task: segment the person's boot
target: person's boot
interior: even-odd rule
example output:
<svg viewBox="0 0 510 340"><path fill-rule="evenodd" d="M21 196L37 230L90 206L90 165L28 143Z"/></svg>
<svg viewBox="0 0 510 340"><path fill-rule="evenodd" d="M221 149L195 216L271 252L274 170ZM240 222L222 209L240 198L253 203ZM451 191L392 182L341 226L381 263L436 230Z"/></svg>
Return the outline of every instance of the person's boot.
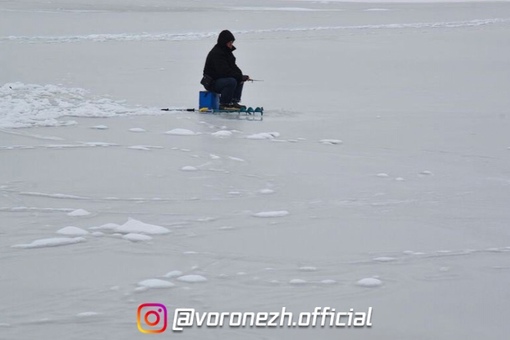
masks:
<svg viewBox="0 0 510 340"><path fill-rule="evenodd" d="M240 110L246 109L246 106L238 104L240 103L238 102L233 102L232 106Z"/></svg>
<svg viewBox="0 0 510 340"><path fill-rule="evenodd" d="M220 110L229 111L239 111L240 109L233 104L234 103L222 104L220 102L220 106L219 108Z"/></svg>

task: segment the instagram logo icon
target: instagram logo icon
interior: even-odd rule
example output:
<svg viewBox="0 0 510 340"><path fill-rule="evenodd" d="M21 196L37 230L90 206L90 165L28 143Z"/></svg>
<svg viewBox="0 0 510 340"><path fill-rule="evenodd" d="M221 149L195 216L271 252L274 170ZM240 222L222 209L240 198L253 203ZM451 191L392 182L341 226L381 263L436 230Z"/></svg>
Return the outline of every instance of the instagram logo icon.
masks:
<svg viewBox="0 0 510 340"><path fill-rule="evenodd" d="M137 312L137 325L140 332L153 334L162 333L166 330L168 318L167 317L167 311L166 307L162 304L158 303L146 303L139 305Z"/></svg>

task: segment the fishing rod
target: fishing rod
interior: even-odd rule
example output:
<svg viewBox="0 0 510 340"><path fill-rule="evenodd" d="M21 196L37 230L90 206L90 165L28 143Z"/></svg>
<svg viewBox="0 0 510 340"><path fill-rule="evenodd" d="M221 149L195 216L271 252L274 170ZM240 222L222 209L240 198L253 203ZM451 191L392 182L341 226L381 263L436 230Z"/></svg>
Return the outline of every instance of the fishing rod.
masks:
<svg viewBox="0 0 510 340"><path fill-rule="evenodd" d="M162 108L161 111L179 111L190 112L194 112L197 110L194 108Z"/></svg>

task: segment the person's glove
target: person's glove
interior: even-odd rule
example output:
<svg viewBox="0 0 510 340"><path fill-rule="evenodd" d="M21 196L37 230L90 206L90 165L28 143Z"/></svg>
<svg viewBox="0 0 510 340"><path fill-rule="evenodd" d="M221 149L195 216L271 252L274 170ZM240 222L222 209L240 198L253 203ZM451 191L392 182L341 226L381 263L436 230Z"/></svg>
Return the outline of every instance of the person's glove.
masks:
<svg viewBox="0 0 510 340"><path fill-rule="evenodd" d="M250 80L250 77L247 75L243 75L242 78L243 82L246 81Z"/></svg>

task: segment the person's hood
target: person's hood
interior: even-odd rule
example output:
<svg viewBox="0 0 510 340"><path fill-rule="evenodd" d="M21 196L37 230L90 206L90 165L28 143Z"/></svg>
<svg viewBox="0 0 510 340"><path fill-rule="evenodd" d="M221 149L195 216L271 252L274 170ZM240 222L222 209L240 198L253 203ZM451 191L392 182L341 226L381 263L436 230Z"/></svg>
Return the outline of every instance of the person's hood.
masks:
<svg viewBox="0 0 510 340"><path fill-rule="evenodd" d="M217 42L219 46L225 46L228 42L236 40L233 34L228 30L224 30L219 34Z"/></svg>

